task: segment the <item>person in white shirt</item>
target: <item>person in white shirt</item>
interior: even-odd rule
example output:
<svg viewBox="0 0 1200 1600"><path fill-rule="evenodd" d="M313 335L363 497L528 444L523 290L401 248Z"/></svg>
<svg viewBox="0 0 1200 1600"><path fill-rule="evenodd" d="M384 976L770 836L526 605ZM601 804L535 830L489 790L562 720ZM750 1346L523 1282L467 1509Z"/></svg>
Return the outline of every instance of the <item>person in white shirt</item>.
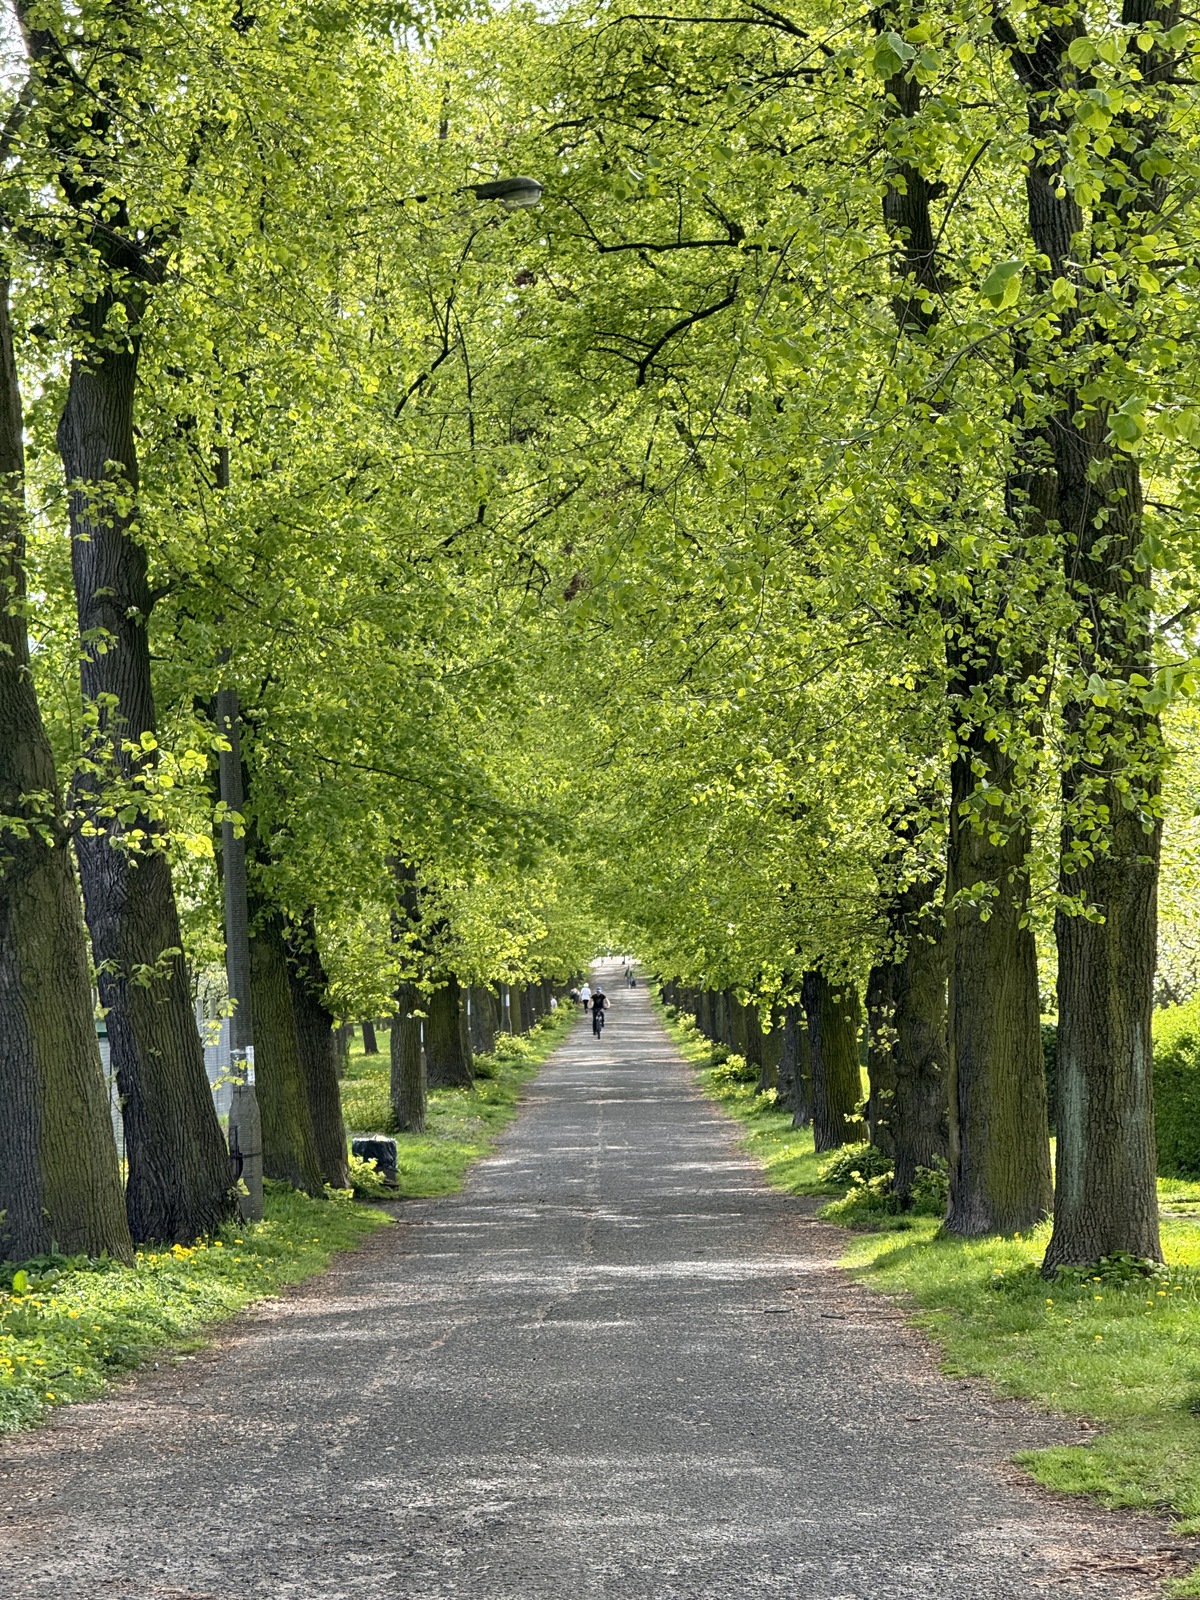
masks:
<svg viewBox="0 0 1200 1600"><path fill-rule="evenodd" d="M580 997L582 1001L584 1012L588 1011L591 998L591 990L590 985L585 982L580 991Z"/></svg>

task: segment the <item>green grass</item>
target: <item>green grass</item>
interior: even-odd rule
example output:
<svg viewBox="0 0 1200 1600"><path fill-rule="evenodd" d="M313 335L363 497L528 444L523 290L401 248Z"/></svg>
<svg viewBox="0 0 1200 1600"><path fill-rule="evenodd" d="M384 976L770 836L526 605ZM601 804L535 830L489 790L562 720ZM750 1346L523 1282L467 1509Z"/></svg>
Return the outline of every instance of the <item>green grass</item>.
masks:
<svg viewBox="0 0 1200 1600"><path fill-rule="evenodd" d="M544 1059L558 1046L574 1019L574 1010L565 1004L524 1037L501 1036L495 1054L476 1057L478 1077L470 1088L432 1090L428 1098L427 1130L424 1134L396 1133L399 1190L402 1197L425 1198L447 1194L460 1188L469 1165L492 1148L497 1134L515 1113L521 1093ZM388 1040L384 1034L379 1056L364 1056L356 1038L343 1082L343 1105L347 1128L355 1133L386 1129L390 1124Z"/></svg>
<svg viewBox="0 0 1200 1600"><path fill-rule="evenodd" d="M937 1217L873 1217L839 1200L820 1214L873 1230L852 1234L843 1264L869 1285L900 1300L938 1343L946 1372L985 1379L1000 1391L1066 1415L1100 1423L1103 1431L1085 1443L1029 1452L1017 1460L1037 1481L1060 1491L1089 1494L1106 1505L1163 1511L1178 1519L1180 1532L1200 1532L1200 1183L1171 1178L1158 1180L1166 1272L1158 1279L1116 1268L1098 1280L1045 1282L1039 1274L1050 1224L1022 1236L967 1241L941 1236ZM811 1142L726 1067L713 1067L711 1046L690 1024L667 1018L667 1027L687 1058L697 1065L702 1086L744 1124L746 1148L761 1161L769 1183L797 1194L825 1194ZM1200 1596L1200 1572L1173 1587L1176 1594Z"/></svg>
<svg viewBox="0 0 1200 1600"><path fill-rule="evenodd" d="M113 1377L128 1372L157 1353L170 1350L177 1361L187 1348L196 1348L213 1325L287 1284L299 1282L325 1269L335 1254L391 1220L387 1214L340 1197L319 1202L279 1185L269 1185L263 1223L225 1227L213 1241L138 1253L134 1266L76 1258L48 1258L7 1274L8 1292L0 1291L0 1432L35 1426L54 1405L96 1397Z"/></svg>
<svg viewBox="0 0 1200 1600"><path fill-rule="evenodd" d="M353 1247L374 1229L390 1224L389 1214L339 1194L317 1201L277 1184L268 1184L264 1222L226 1227L211 1241L138 1254L133 1267L82 1258L48 1258L16 1268L0 1265L0 1432L36 1426L54 1405L97 1397L110 1381L162 1353L176 1362L201 1345L213 1326L290 1283L299 1282L324 1270L336 1252ZM565 1007L527 1038L504 1039L495 1055L479 1059L483 1076L469 1089L435 1091L430 1097L429 1133L397 1136L401 1195L436 1196L458 1189L471 1162L490 1148L499 1129L513 1116L522 1089L569 1027L573 1014ZM388 1057L363 1057L359 1044L343 1084L347 1125L366 1130L387 1125Z"/></svg>

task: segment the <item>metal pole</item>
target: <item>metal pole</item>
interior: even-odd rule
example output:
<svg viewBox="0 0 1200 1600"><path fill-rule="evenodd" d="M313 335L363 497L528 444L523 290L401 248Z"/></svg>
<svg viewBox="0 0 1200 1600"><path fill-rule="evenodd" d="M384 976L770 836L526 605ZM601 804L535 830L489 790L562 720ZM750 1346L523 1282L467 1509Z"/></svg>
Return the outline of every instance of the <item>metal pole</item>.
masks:
<svg viewBox="0 0 1200 1600"><path fill-rule="evenodd" d="M230 1071L233 1081L229 1120L230 1154L242 1156L242 1179L248 1192L240 1198L243 1221L257 1221L263 1218L263 1173L261 1119L255 1089L253 1017L250 987L250 954L248 928L248 892L244 835L238 836L227 814L222 824L227 986L233 1008L230 1024ZM220 796L227 812L243 813L244 803L240 742L240 712L236 689L221 689L217 696L217 728L229 748L219 753Z"/></svg>

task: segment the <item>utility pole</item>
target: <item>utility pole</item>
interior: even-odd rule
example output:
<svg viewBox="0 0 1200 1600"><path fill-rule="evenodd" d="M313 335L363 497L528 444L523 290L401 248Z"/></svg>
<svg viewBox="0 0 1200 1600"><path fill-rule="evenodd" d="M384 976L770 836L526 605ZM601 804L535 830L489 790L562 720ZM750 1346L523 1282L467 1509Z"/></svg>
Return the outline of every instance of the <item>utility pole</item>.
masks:
<svg viewBox="0 0 1200 1600"><path fill-rule="evenodd" d="M241 1176L248 1193L240 1198L242 1220L255 1222L263 1218L263 1170L261 1120L255 1089L253 1018L250 987L250 955L248 925L248 891L244 832L238 835L228 813L243 814L244 800L240 746L240 714L237 690L221 688L217 695L217 727L228 748L219 752L220 797L225 807L222 830L227 988L233 1009L230 1024L232 1093L228 1133L230 1154L243 1160Z"/></svg>

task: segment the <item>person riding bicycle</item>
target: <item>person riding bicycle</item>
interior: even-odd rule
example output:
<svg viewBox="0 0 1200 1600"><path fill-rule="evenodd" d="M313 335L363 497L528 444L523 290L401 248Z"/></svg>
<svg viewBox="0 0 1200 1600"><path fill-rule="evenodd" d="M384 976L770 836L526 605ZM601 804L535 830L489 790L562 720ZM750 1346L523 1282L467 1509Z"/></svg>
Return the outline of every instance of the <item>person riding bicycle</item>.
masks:
<svg viewBox="0 0 1200 1600"><path fill-rule="evenodd" d="M592 991L591 1000L592 1004L593 1032L595 1036L599 1037L604 1027L605 1013L608 1004L607 997L602 989L598 986Z"/></svg>

